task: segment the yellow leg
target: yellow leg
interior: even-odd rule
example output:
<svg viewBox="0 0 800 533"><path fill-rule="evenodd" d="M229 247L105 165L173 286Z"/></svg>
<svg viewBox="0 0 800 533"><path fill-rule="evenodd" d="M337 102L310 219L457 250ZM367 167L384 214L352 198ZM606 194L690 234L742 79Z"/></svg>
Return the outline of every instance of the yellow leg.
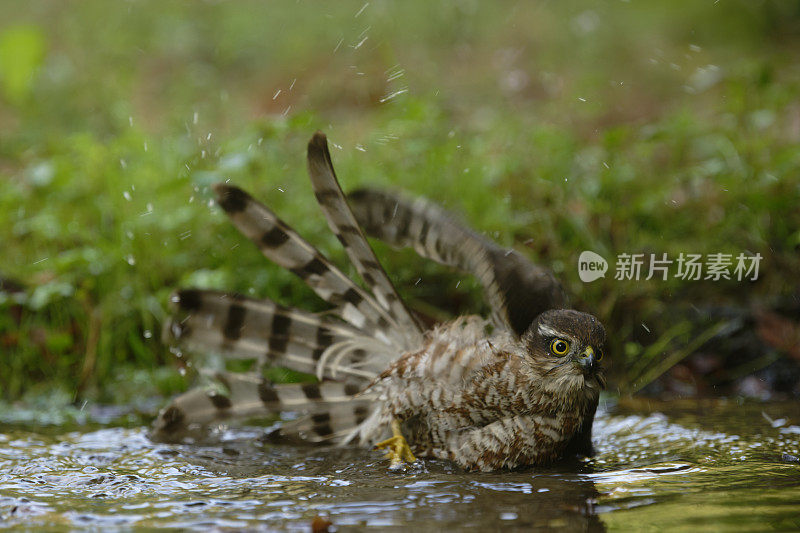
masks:
<svg viewBox="0 0 800 533"><path fill-rule="evenodd" d="M394 419L391 424L393 435L392 437L375 445L376 449L387 449L386 457L391 460L391 468L396 468L404 462L414 463L416 460L406 440L401 433L400 424L398 420Z"/></svg>

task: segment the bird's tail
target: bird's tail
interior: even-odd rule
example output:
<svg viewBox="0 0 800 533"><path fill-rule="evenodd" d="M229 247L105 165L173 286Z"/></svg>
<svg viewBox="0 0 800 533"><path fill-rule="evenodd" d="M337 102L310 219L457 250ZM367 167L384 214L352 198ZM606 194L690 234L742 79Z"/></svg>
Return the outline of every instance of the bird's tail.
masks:
<svg viewBox="0 0 800 533"><path fill-rule="evenodd" d="M297 275L333 308L322 315L284 307L268 300L259 300L216 291L198 290L180 290L171 298L176 313L166 325L164 335L166 342L182 348L216 351L228 357L257 360L258 368L267 363L317 375L320 380L341 379L345 383L315 385L320 392L340 385L346 393L334 402L306 395L293 397L296 401L287 403L282 392L301 390L301 385L267 386L260 373L225 375L227 391L208 393L194 389L177 398L159 414L154 437L167 441L188 427L226 419L289 410L308 413L310 418L299 420L281 430L283 436L304 434L312 441L316 438L335 439L352 423L366 416L370 403L352 398L396 358L422 343L422 332L413 315L406 309L372 251L346 201L334 172L325 136L317 132L308 145L308 168L315 194L329 223L369 290L362 289L270 210L241 189L225 184L214 185L218 204L242 233L255 243L266 257ZM264 403L258 388L277 392L277 401ZM320 422L327 415L330 432Z"/></svg>

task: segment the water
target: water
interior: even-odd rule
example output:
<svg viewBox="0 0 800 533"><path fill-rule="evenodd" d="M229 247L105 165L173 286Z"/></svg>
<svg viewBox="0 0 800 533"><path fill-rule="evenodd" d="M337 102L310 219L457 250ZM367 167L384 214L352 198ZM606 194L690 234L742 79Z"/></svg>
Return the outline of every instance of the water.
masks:
<svg viewBox="0 0 800 533"><path fill-rule="evenodd" d="M145 428L104 427L72 431L54 425L33 429L18 421L0 426L0 527L120 529L163 527L200 530L277 529L309 531L313 517L325 517L339 532L367 526L425 531L441 529L494 529L592 531L608 529L719 531L791 530L800 528L800 409L797 404L739 404L733 401L657 403L627 401L605 407L595 424L597 456L591 461L521 472L465 473L445 462L428 460L403 472L390 472L380 453L367 450L329 449L263 444L257 439L263 430L249 427L222 430L205 445L168 445L149 442Z"/></svg>

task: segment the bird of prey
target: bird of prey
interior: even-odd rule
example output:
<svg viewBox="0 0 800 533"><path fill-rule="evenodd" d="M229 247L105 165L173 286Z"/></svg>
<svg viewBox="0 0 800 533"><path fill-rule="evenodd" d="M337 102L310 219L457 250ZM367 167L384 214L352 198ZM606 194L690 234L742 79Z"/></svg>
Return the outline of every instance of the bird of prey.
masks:
<svg viewBox="0 0 800 533"><path fill-rule="evenodd" d="M264 300L211 290L184 289L173 294L174 315L165 327L165 339L173 345L194 350L215 351L228 357L256 360L256 370L244 373L222 372L215 374L224 391L191 390L175 399L160 412L152 434L157 440L178 440L187 430L230 419L288 411L302 414L271 433L274 438L328 444L374 446L385 449L394 466L415 461L417 456L451 460L467 470L486 471L550 463L571 454L592 454L591 430L600 391L606 385L601 367L605 330L594 316L566 308L565 291L549 271L477 234L431 202L365 188L345 196L335 175L325 135L317 132L308 144L308 168L317 202L366 287L355 283L269 209L240 189L228 184L215 184L216 201L233 223L269 259L297 275L332 307L319 315ZM413 247L421 256L472 274L482 283L492 317L465 316L427 330L401 300L368 243L367 234L396 247ZM276 365L317 375L316 383L273 384L260 371L266 365Z"/></svg>

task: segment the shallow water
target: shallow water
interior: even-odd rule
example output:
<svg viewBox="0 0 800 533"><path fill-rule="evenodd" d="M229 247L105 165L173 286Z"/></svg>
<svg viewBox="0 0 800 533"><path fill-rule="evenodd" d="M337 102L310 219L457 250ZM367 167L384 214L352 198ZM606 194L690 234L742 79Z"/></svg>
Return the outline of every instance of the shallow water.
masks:
<svg viewBox="0 0 800 533"><path fill-rule="evenodd" d="M67 432L51 425L35 431L18 420L0 426L0 527L122 529L158 527L204 530L279 529L308 531L315 516L326 517L338 531L371 527L425 530L460 528L559 529L570 531L614 529L659 530L790 530L800 528L800 406L796 404L738 404L732 401L655 403L629 401L605 405L595 424L596 457L590 461L541 470L484 474L465 473L445 462L427 460L402 472L390 472L379 452L267 445L259 441L263 428L222 429L210 445L168 445L149 442L144 428L107 427Z"/></svg>

